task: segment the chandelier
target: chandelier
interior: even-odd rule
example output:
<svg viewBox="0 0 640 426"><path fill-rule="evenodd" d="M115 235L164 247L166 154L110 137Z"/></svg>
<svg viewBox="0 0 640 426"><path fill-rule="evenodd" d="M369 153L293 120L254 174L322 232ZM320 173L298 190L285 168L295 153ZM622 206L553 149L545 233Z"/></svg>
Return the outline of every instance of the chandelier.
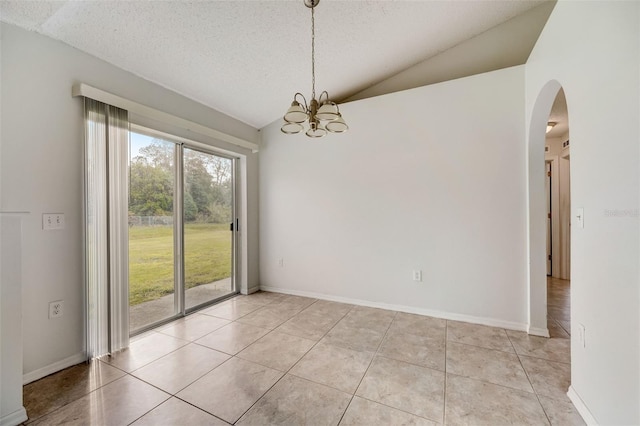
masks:
<svg viewBox="0 0 640 426"><path fill-rule="evenodd" d="M295 94L290 107L284 116L284 123L280 130L287 134L295 134L301 132L305 127L302 125L307 121L308 127L306 134L308 137L317 138L325 136L327 132L340 133L347 131L348 127L340 113L338 105L330 100L327 92L324 90L316 101L315 82L315 31L314 10L321 0L304 0L304 5L311 9L311 54L312 76L312 92L309 104L305 97L299 92Z"/></svg>

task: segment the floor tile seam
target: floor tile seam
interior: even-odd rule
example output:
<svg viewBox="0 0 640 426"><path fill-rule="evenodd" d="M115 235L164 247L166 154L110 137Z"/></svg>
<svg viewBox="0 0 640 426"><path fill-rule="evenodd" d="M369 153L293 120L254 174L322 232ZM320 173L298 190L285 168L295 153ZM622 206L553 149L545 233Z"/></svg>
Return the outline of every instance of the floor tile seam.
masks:
<svg viewBox="0 0 640 426"><path fill-rule="evenodd" d="M184 338L169 334L165 332L159 331L157 333L167 336L187 341L190 343L194 343L195 341L200 339L211 333L216 331L225 326L231 323L233 321L227 320L225 321L230 321L226 324L224 324L210 331L209 331L202 335L191 339ZM213 318L217 318L219 317L215 317Z"/></svg>
<svg viewBox="0 0 640 426"><path fill-rule="evenodd" d="M356 395L374 360L378 355L380 348L385 340L388 332L392 324L398 313L397 311L391 311L394 312L393 316L386 329L378 345L369 362L352 395L347 407L338 421L338 425L341 423L348 408L351 404Z"/></svg>
<svg viewBox="0 0 640 426"><path fill-rule="evenodd" d="M239 421L259 402L265 397L267 393L271 391L286 375L288 373L284 373L280 370L272 369L281 373L282 373L280 377L254 401L235 421L230 424L235 424ZM244 361L251 362L251 361L244 360ZM271 367L266 367L269 368Z"/></svg>
<svg viewBox="0 0 640 426"><path fill-rule="evenodd" d="M107 384L96 388L89 392L85 393L77 398L62 405L42 415L32 419L28 418L25 424L30 424L38 420L42 419L55 413L63 408L76 402L83 398L88 396L92 394L105 387ZM128 376L131 376L129 373L125 372L125 374L108 383L109 384L113 383ZM139 379L133 376L134 379Z"/></svg>
<svg viewBox="0 0 640 426"><path fill-rule="evenodd" d="M109 384L122 377L125 377L123 375L95 388L88 392L83 393L76 398L61 405L50 411L44 413L38 416L33 418L28 416L28 418L23 424L29 424L34 422L56 411L61 408L74 402L82 398L103 387L108 384ZM26 414L28 415L28 410ZM125 373L125 375L129 373Z"/></svg>
<svg viewBox="0 0 640 426"><path fill-rule="evenodd" d="M547 359L533 356L528 355L524 354L522 354L517 356L521 359L522 357L526 358L530 358L536 360L540 360L545 361L551 363L553 363L560 364L571 367L569 366L572 364L560 361Z"/></svg>
<svg viewBox="0 0 640 426"><path fill-rule="evenodd" d="M533 391L537 401L546 417L548 423L551 424L551 420L543 406L540 400L540 398L536 389L534 386L530 376L528 372L524 366L520 357L521 356L518 356L518 360L526 376Z"/></svg>
<svg viewBox="0 0 640 426"><path fill-rule="evenodd" d="M311 348L302 355L284 374L288 374L295 366L299 364L302 359L320 343L327 335L347 314L348 313L345 313L342 318L341 318L328 330L323 334L323 336L314 343ZM307 339L310 340L314 340L312 339ZM349 312L351 311L350 309ZM300 336L295 336L298 337Z"/></svg>
<svg viewBox="0 0 640 426"><path fill-rule="evenodd" d="M562 364L571 365L571 361L568 361L568 362L555 359L544 358L539 356L535 356L523 353L517 353L518 357L522 356L542 360L560 363ZM569 339L563 338L563 340L571 340Z"/></svg>
<svg viewBox="0 0 640 426"><path fill-rule="evenodd" d="M170 395L169 397L158 404L141 415L134 420L126 424L128 426L134 423L160 406L161 405L168 401L172 396Z"/></svg>
<svg viewBox="0 0 640 426"><path fill-rule="evenodd" d="M495 386L506 389L510 391L516 391L524 393L530 395L537 395L532 385L532 391L528 391L501 384L499 384L482 379L474 377L465 376L457 373L447 372L447 374L458 377ZM529 380L528 378L527 376L527 380ZM446 393L446 388L445 391Z"/></svg>
<svg viewBox="0 0 640 426"><path fill-rule="evenodd" d="M400 362L413 366L427 369L443 373L446 373L445 369L440 369L427 366L413 362L395 358L381 353L375 353L374 358L378 357L383 358L389 360ZM445 363L444 363L446 367L446 352L444 358Z"/></svg>
<svg viewBox="0 0 640 426"><path fill-rule="evenodd" d="M173 396L173 397L196 408L218 419L219 419L225 423L229 424L229 422L217 416L213 413L209 411L204 408L194 404L176 395ZM235 423L230 423L232 424L236 423L234 422Z"/></svg>
<svg viewBox="0 0 640 426"><path fill-rule="evenodd" d="M172 397L168 399L174 398L191 406L203 412L216 418L225 423L229 423L223 419L205 410L201 407L198 406L175 395L172 395ZM169 400L165 401L166 402Z"/></svg>
<svg viewBox="0 0 640 426"><path fill-rule="evenodd" d="M147 362L135 368L130 371L125 370L122 368L110 363L107 364L124 372L128 374L135 371L147 366L152 363L161 359L177 351L194 342L187 341L183 339L179 339L186 343L182 345L169 352ZM168 336L171 337L173 336ZM111 355L106 355L109 356Z"/></svg>
<svg viewBox="0 0 640 426"><path fill-rule="evenodd" d="M427 420L431 422L434 422L440 424L445 424L447 423L442 423L436 420L426 417L423 415L421 415L409 412L404 409L389 405L379 401L376 401L361 395L354 394L354 398L357 397L373 403L381 405L395 410L400 411L406 414Z"/></svg>
<svg viewBox="0 0 640 426"><path fill-rule="evenodd" d="M506 351L501 349L489 348L485 346L481 346L474 344L467 343L458 341L448 340L447 343L451 343L463 345L481 349L490 350L512 355L517 355L515 348L513 348L513 352Z"/></svg>
<svg viewBox="0 0 640 426"><path fill-rule="evenodd" d="M530 390L522 389L517 387L504 384L496 383L487 379L477 377L469 376L459 373L448 372L447 374L452 374L457 376L479 381L482 382L499 386L513 390L524 392L531 394L535 394L535 390L532 385L527 375L519 360L517 361L522 368L528 383L530 386Z"/></svg>
<svg viewBox="0 0 640 426"><path fill-rule="evenodd" d="M172 396L176 396L180 392L188 387L225 363L230 359L234 357L231 354L228 358L216 366L210 369L206 372L187 384L185 386L174 392L170 392L144 379L133 374L136 370L131 372L126 374L133 376L132 377L152 386ZM229 355L226 352L225 355ZM211 349L210 347L206 349Z"/></svg>
<svg viewBox="0 0 640 426"><path fill-rule="evenodd" d="M442 337L435 337L428 335L412 333L403 329L400 329L391 327L389 330L392 334L397 334L416 337L422 339L435 340L446 339L447 337L446 333L446 329L445 327L444 334Z"/></svg>

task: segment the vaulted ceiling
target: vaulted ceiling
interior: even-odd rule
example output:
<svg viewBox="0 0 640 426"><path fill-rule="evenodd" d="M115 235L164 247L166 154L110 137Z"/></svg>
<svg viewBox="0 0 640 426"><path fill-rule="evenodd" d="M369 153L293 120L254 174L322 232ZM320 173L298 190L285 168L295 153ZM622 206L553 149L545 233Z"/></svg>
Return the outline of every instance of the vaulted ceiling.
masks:
<svg viewBox="0 0 640 426"><path fill-rule="evenodd" d="M259 128L281 117L296 91L308 96L311 92L310 11L301 0L259 1L192 1L4 1L0 2L0 19L61 41L142 77ZM553 1L535 0L411 1L323 0L316 9L316 57L317 91L327 90L333 99L360 98L458 77L495 68L520 64L525 62L553 6ZM445 67L439 66L437 79L427 64L438 59L451 65ZM485 58L492 58L485 67L469 66L469 60L478 65ZM402 75L414 69L411 83ZM543 7L543 13L533 13Z"/></svg>

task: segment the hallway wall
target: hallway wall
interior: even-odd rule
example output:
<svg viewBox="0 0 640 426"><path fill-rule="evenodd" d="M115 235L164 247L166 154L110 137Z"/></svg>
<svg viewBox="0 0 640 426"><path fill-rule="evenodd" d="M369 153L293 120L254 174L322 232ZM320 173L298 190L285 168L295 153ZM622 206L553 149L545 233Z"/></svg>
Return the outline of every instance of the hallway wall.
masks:
<svg viewBox="0 0 640 426"><path fill-rule="evenodd" d="M638 221L640 186L640 130L638 125L640 114L640 3L601 1L585 2L559 1L526 65L526 101L527 135L538 96L548 82L555 80L561 84L566 94L571 135L571 200L574 211L572 221L576 222L576 208L584 207L584 229L572 225L571 242L572 336L578 336L577 328L581 323L585 328L585 346L576 338L572 339L572 399L585 417L600 424L640 424L640 276L639 271L640 245L640 229ZM530 188L533 197L540 196L541 188ZM529 144L543 143L529 140Z"/></svg>

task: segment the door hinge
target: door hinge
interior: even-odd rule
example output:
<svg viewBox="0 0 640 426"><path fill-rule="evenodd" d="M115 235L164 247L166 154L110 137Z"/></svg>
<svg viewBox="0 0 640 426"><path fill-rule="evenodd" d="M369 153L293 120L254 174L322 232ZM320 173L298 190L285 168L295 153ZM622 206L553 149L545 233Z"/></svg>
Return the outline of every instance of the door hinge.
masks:
<svg viewBox="0 0 640 426"><path fill-rule="evenodd" d="M551 213L548 213L548 218L551 219Z"/></svg>
<svg viewBox="0 0 640 426"><path fill-rule="evenodd" d="M549 170L547 173L548 178L549 177L551 177L551 173Z"/></svg>
<svg viewBox="0 0 640 426"><path fill-rule="evenodd" d="M552 261L550 260L552 260L552 256L550 253L548 256L548 260Z"/></svg>

